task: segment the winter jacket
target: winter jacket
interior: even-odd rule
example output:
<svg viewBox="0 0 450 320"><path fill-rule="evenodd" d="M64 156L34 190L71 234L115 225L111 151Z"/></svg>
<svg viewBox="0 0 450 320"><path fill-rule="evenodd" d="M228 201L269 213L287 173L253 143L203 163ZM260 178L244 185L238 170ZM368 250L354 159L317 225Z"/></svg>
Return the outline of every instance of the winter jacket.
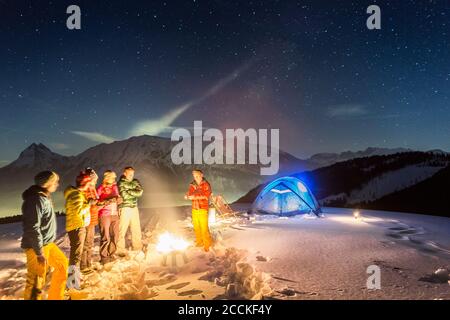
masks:
<svg viewBox="0 0 450 320"><path fill-rule="evenodd" d="M56 237L56 232L57 228L56 219L52 202L44 189L38 186L30 186L22 195L23 200L22 211L22 216L23 234L21 244L22 249L33 249L38 256L43 254L42 250L43 246L53 242Z"/></svg>
<svg viewBox="0 0 450 320"><path fill-rule="evenodd" d="M192 200L192 209L204 209L208 210L209 208L209 198L212 192L211 187L209 183L206 179L203 179L203 180L199 185L194 181L191 182L189 186L188 192L185 194L188 196L201 196L208 197L205 199L198 199Z"/></svg>
<svg viewBox="0 0 450 320"><path fill-rule="evenodd" d="M123 175L118 182L119 193L122 198L123 202L119 206L119 208L129 207L132 208L137 207L138 198L142 196L143 192L142 186L139 181L135 179L131 181L127 180Z"/></svg>
<svg viewBox="0 0 450 320"><path fill-rule="evenodd" d="M64 195L66 201L65 205L66 215L66 230L67 232L84 227L89 226L90 222L90 206L89 201L86 197L84 193L78 189L74 187L70 186L65 190Z"/></svg>
<svg viewBox="0 0 450 320"><path fill-rule="evenodd" d="M90 209L90 225L94 226L98 225L99 209L99 208L97 205L93 204L91 204ZM88 190L85 194L86 198L89 200L98 200L98 196L96 190L94 189L90 190Z"/></svg>
<svg viewBox="0 0 450 320"><path fill-rule="evenodd" d="M114 184L109 186L107 185L100 185L97 190L97 193L99 197L99 217L105 216L118 215L118 209L117 200L119 197L118 185Z"/></svg>

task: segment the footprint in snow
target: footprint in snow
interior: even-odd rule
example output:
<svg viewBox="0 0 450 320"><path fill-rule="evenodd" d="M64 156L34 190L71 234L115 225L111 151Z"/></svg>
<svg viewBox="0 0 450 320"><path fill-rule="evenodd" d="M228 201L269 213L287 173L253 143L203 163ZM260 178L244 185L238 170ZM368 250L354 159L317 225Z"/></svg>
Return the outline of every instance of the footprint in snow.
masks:
<svg viewBox="0 0 450 320"><path fill-rule="evenodd" d="M403 227L393 227L389 228L389 230L396 231L400 231L407 230L407 228Z"/></svg>
<svg viewBox="0 0 450 320"><path fill-rule="evenodd" d="M418 236L426 234L425 230L420 227L412 227L408 225L398 222L394 222L398 226L388 228L386 235L392 239L398 240L405 241L416 248L420 252L427 254L440 254L449 255L450 251L444 248L440 245L432 241L428 240L420 240L413 237Z"/></svg>
<svg viewBox="0 0 450 320"><path fill-rule="evenodd" d="M409 240L409 237L401 235L402 234L394 233L387 233L386 235L391 238L401 240Z"/></svg>
<svg viewBox="0 0 450 320"><path fill-rule="evenodd" d="M178 296L188 296L197 295L203 293L203 291L201 290L195 289L191 289L193 290L189 290L181 292L178 293Z"/></svg>
<svg viewBox="0 0 450 320"><path fill-rule="evenodd" d="M272 275L272 278L278 280L288 282L297 283L297 281L284 278Z"/></svg>
<svg viewBox="0 0 450 320"><path fill-rule="evenodd" d="M292 297L296 296L297 291L295 289L289 288L285 288L279 291L276 291L282 295L290 297Z"/></svg>
<svg viewBox="0 0 450 320"><path fill-rule="evenodd" d="M184 283L180 283L172 285L166 288L168 290L175 290L180 289L190 284L190 282L182 282Z"/></svg>
<svg viewBox="0 0 450 320"><path fill-rule="evenodd" d="M234 226L230 226L230 228L242 231L246 230L243 228L236 227Z"/></svg>
<svg viewBox="0 0 450 320"><path fill-rule="evenodd" d="M150 286L151 287L155 286L159 286L168 284L177 280L176 276L169 274L162 278L156 279L151 279L146 281L146 285Z"/></svg>
<svg viewBox="0 0 450 320"><path fill-rule="evenodd" d="M268 258L261 255L257 255L259 256L256 256L256 260L262 262L267 262L268 260Z"/></svg>
<svg viewBox="0 0 450 320"><path fill-rule="evenodd" d="M307 292L299 291L295 289L288 287L286 287L279 291L275 291L278 293L284 296L289 297L294 297L298 295L306 295L315 296L319 294L315 292Z"/></svg>

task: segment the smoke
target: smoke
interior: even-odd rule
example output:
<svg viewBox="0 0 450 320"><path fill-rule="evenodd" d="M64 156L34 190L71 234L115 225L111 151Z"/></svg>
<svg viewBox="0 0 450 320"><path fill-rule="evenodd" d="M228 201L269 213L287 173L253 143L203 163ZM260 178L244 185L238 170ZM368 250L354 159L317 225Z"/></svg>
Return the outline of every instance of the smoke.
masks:
<svg viewBox="0 0 450 320"><path fill-rule="evenodd" d="M148 209L142 209L144 214L141 214L142 224L148 226L151 231L159 225L159 228L176 234L180 233L178 220L184 220L190 208L185 207L179 207L184 205L189 206L191 202L184 200L184 193L187 191L190 180L190 176L171 176L169 179L164 172L153 171L152 173L136 170L136 176L141 182L144 187L144 193L140 201L140 207ZM185 188L180 189L180 183L173 183L177 179L185 182Z"/></svg>

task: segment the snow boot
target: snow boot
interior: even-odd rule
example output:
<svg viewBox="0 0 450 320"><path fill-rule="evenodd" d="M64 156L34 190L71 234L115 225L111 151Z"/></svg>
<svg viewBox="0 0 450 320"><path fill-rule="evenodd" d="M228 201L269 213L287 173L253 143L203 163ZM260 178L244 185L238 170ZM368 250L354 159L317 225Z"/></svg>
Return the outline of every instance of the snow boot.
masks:
<svg viewBox="0 0 450 320"><path fill-rule="evenodd" d="M67 289L71 289L80 290L81 286L81 273L77 265L70 265L68 269L68 276L66 285Z"/></svg>

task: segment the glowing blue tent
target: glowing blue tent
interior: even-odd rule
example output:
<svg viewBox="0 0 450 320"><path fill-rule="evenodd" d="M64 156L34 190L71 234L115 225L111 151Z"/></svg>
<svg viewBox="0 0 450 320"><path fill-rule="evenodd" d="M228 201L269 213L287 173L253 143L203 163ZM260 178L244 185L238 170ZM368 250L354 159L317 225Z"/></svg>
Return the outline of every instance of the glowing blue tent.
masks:
<svg viewBox="0 0 450 320"><path fill-rule="evenodd" d="M321 212L320 207L314 196L305 184L299 179L294 177L286 176L275 180L266 185L258 195L253 204L251 211L268 214L276 214L282 216L288 216L305 213L313 213L317 215Z"/></svg>

